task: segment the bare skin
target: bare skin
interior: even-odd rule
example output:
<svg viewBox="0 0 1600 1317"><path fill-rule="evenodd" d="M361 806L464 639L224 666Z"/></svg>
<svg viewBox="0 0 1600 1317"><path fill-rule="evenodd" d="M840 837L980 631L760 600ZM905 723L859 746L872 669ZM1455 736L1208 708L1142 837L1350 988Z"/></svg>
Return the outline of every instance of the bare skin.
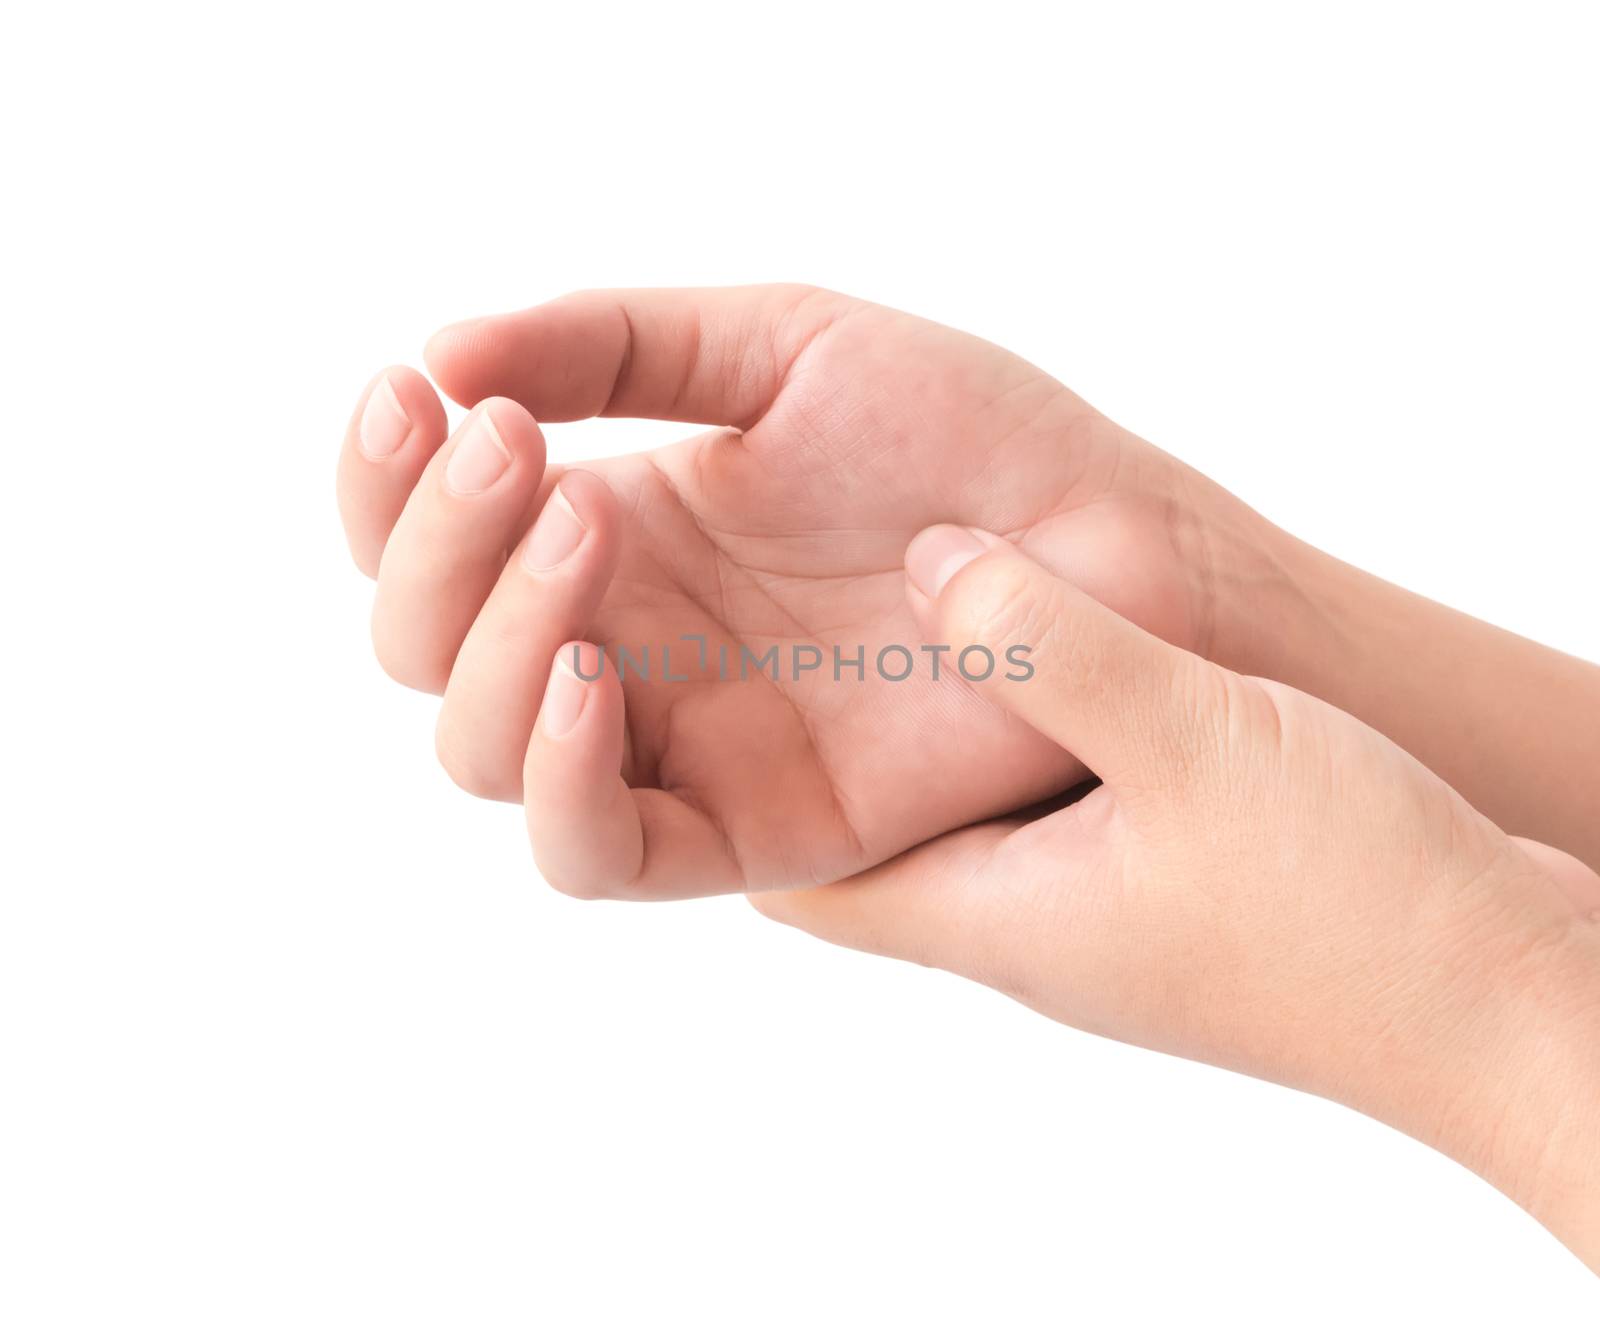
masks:
<svg viewBox="0 0 1600 1317"><path fill-rule="evenodd" d="M1023 635L1034 648L1034 679L982 683L985 696L1085 759L1104 781L1079 802L1034 821L1000 820L952 832L860 876L814 891L753 895L761 911L837 943L948 969L1000 989L1061 1022L1321 1093L1399 1127L1473 1168L1527 1208L1598 1271L1600 1254L1600 878L1572 857L1506 834L1403 750L1353 718L1292 688L1230 672L1149 636L993 536L942 526L915 540L907 557L910 600L930 637L960 646Z"/></svg>
<svg viewBox="0 0 1600 1317"><path fill-rule="evenodd" d="M674 671L693 674L699 642L760 654L773 645L867 650L923 643L901 591L903 549L920 527L945 520L988 527L1153 634L1239 671L1279 678L1344 705L1397 739L1506 824L1589 857L1600 855L1600 824L1576 783L1600 778L1600 750L1564 711L1576 697L1600 708L1600 671L1427 603L1316 554L1189 468L1111 422L1042 371L990 344L918 318L816 289L786 287L578 294L525 312L451 326L429 343L428 364L444 391L492 425L494 453L461 462L484 488L453 489L445 471L465 440L445 437L442 406L420 374L394 366L369 385L352 420L340 467L341 507L357 563L378 577L373 636L382 663L401 682L444 694L437 748L452 777L477 794L524 802L540 871L573 894L656 897L817 884L860 871L932 836L1054 794L1085 774L1072 756L956 681L835 680L827 669L790 680L638 682L590 691L608 718L606 744L541 736L534 728L555 653L572 640L672 652ZM722 428L662 449L547 473L537 424L598 415L690 420ZM523 546L567 543L569 508L583 525L566 557L530 570ZM1501 673L1510 663L1538 674L1508 701ZM1422 627L1450 637L1441 652L1415 641ZM564 500L541 514L558 477ZM1493 663L1460 661L1481 644Z"/></svg>
<svg viewBox="0 0 1600 1317"><path fill-rule="evenodd" d="M792 887L754 897L765 912L836 941L967 973L1069 1023L1319 1091L1412 1132L1488 1176L1600 1267L1597 1029L1600 986L1600 825L1590 784L1600 779L1600 670L1450 611L1317 553L1011 354L954 331L826 292L790 288L592 294L442 331L427 350L434 378L473 415L447 440L440 400L417 372L391 366L362 395L340 463L340 503L356 561L378 578L373 640L395 678L443 694L438 753L459 783L481 794L523 801L540 872L573 895L661 897ZM779 679L619 682L614 667L592 682L596 645L671 648L677 673L694 673L695 641L732 647L1031 646L1038 681ZM720 428L681 444L613 460L548 471L537 424L600 414L693 420ZM1085 761L1105 785L1037 822L1006 815L1086 778ZM919 528L946 521L988 527L956 566Z"/></svg>

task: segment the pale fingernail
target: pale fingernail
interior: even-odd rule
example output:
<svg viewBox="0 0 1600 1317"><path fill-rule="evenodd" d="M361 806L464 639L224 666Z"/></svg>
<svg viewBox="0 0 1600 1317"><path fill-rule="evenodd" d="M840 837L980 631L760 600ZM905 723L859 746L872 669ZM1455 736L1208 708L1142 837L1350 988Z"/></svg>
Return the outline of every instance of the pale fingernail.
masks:
<svg viewBox="0 0 1600 1317"><path fill-rule="evenodd" d="M549 570L564 561L580 544L587 529L558 485L550 496L540 514L524 549L523 560L528 568L538 571Z"/></svg>
<svg viewBox="0 0 1600 1317"><path fill-rule="evenodd" d="M411 429L411 422L386 374L370 392L359 423L358 440L361 449L369 458L380 459L390 456L401 447Z"/></svg>
<svg viewBox="0 0 1600 1317"><path fill-rule="evenodd" d="M543 702L543 725L545 733L552 737L562 737L575 726L586 702L589 684L578 675L574 663L582 663L585 670L592 670L598 675L601 660L592 645L575 644L563 647L552 667Z"/></svg>
<svg viewBox="0 0 1600 1317"><path fill-rule="evenodd" d="M930 598L935 598L954 575L964 566L985 552L987 546L970 531L956 525L940 525L926 529L916 537L908 548L905 561L907 574L920 591Z"/></svg>
<svg viewBox="0 0 1600 1317"><path fill-rule="evenodd" d="M510 466L511 456L486 410L479 410L470 417L447 463L445 474L446 485L457 494L477 494L489 489Z"/></svg>

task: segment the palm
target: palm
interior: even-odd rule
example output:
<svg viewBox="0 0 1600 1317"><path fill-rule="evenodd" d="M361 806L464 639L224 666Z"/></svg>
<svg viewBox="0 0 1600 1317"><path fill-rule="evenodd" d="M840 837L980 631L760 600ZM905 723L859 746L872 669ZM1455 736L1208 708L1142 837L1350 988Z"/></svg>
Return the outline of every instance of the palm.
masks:
<svg viewBox="0 0 1600 1317"><path fill-rule="evenodd" d="M717 430L663 450L593 464L628 510L619 568L589 632L607 650L666 652L685 683L625 679L628 739L623 773L631 785L664 788L713 818L751 886L837 879L951 828L1052 795L1082 773L1070 756L1005 716L960 679L931 680L923 655L911 680L892 684L873 671L872 655L895 643L916 652L922 641L907 604L902 564L906 543L925 525L945 521L981 526L1018 542L1149 628L1187 646L1199 640L1205 620L1169 517L1171 469L1045 374L987 343L883 308L857 304L806 343L760 418L743 430ZM820 670L777 680L755 670L748 681L716 679L720 649L737 677L741 647L758 656L775 645L785 666L800 645L816 645L827 655ZM848 657L865 648L867 672L833 671L833 647Z"/></svg>

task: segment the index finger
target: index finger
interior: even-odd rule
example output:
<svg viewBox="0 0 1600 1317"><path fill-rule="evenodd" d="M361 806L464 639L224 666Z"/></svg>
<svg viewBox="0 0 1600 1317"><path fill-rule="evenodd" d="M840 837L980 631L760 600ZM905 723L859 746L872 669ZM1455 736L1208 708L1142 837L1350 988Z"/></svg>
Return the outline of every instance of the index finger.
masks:
<svg viewBox="0 0 1600 1317"><path fill-rule="evenodd" d="M865 305L839 294L800 285L762 285L750 287L589 291L571 294L528 310L458 322L438 332L425 348L429 370L448 395L466 406L496 394L516 399L541 421L560 422L599 416L626 416L748 428L768 409L807 346L851 308Z"/></svg>

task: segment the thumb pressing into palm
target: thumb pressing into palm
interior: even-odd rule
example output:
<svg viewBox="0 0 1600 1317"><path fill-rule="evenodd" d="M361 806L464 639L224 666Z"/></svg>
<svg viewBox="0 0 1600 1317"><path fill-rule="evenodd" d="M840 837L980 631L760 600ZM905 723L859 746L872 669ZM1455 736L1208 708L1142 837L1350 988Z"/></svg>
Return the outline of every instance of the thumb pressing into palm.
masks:
<svg viewBox="0 0 1600 1317"><path fill-rule="evenodd" d="M1103 783L1080 802L1030 823L1008 817L939 837L855 878L811 890L751 895L760 912L839 944L953 970L1032 999L1023 967L1064 917L1080 937L1122 900L1131 831L1164 828L1164 803L1190 789L1226 710L1232 675L1147 633L989 533L938 525L917 536L906 556L910 603L928 638L949 646L950 664L963 672L994 669L978 686L988 698L1077 756ZM1072 1012L1071 1023L1113 1031L1099 1010Z"/></svg>

